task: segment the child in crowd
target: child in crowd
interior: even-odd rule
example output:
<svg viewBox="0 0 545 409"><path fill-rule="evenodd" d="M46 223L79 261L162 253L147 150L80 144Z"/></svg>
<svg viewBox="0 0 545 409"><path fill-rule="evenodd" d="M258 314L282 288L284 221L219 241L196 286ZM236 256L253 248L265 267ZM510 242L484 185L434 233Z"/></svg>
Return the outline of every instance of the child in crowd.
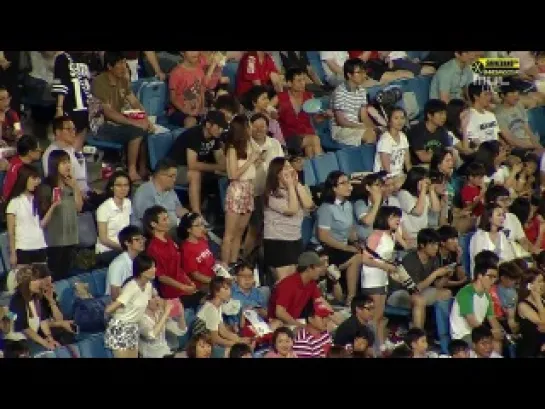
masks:
<svg viewBox="0 0 545 409"><path fill-rule="evenodd" d="M467 167L468 182L462 188L460 192L461 197L464 209L470 210L472 215L475 217L479 217L482 213L484 209L484 197L486 190L484 183L485 169L481 163L477 162L473 162Z"/></svg>
<svg viewBox="0 0 545 409"><path fill-rule="evenodd" d="M468 343L463 340L459 339L455 339L450 341L448 349L451 358L470 358L470 349Z"/></svg>
<svg viewBox="0 0 545 409"><path fill-rule="evenodd" d="M187 356L189 358L211 358L212 354L212 349L213 345L211 337L207 331L194 335L190 340L186 348Z"/></svg>

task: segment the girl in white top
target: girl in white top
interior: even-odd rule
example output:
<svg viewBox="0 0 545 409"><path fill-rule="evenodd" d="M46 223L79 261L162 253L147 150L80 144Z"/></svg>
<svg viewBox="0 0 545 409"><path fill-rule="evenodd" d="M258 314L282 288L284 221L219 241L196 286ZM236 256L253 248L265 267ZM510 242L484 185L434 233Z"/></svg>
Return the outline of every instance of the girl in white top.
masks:
<svg viewBox="0 0 545 409"><path fill-rule="evenodd" d="M49 221L53 211L60 201L53 201L49 209L41 221L39 217L35 193L37 187L41 181L40 177L36 169L29 165L23 165L19 170L17 180L12 190L8 203L7 210L7 226L10 250L10 264L13 268L18 265L23 265L35 263L46 263L46 244L43 229Z"/></svg>
<svg viewBox="0 0 545 409"><path fill-rule="evenodd" d="M131 187L130 179L127 173L123 171L116 171L110 178L106 187L106 192L109 198L100 205L97 210L98 238L96 245L96 253L98 254L110 251L114 251L118 253L122 251L118 238L118 234L122 229L130 224L130 217L132 213L132 206L129 198Z"/></svg>
<svg viewBox="0 0 545 409"><path fill-rule="evenodd" d="M469 248L471 264L470 267L472 277L475 264L474 259L477 254L484 250L488 250L492 251L498 255L501 262L514 260L515 256L511 244L502 230L505 222L505 210L498 204L493 204L486 208L480 218L478 229L471 239Z"/></svg>
<svg viewBox="0 0 545 409"><path fill-rule="evenodd" d="M133 266L133 277L125 283L118 298L107 307L105 311L105 315L112 315L112 319L108 323L105 333L105 343L106 347L112 350L115 358L138 358L139 325L145 313L149 302L152 297L152 282L155 277L156 268L153 259L144 254L140 254L134 259Z"/></svg>
<svg viewBox="0 0 545 409"><path fill-rule="evenodd" d="M384 311L386 300L388 280L388 274L396 271L396 267L392 264L387 263L394 261L394 252L396 240L396 236L401 237L401 232L400 227L402 212L399 208L392 206L382 206L378 212L373 225L373 231L368 238L366 243L366 247L363 252L363 264L361 270L361 282L362 292L369 295L373 299L375 307L374 312L374 321L380 345L384 345L385 339Z"/></svg>
<svg viewBox="0 0 545 409"><path fill-rule="evenodd" d="M375 157L374 168L374 173L383 170L392 174L402 174L404 166L408 172L412 166L409 153L409 145L407 137L402 131L406 123L406 117L405 112L402 108L396 107L390 113L388 119L388 130L382 134L378 143Z"/></svg>
<svg viewBox="0 0 545 409"><path fill-rule="evenodd" d="M248 119L243 115L237 115L232 120L227 136L225 145L227 174L230 181L225 200L225 231L221 251L221 260L225 263L234 263L238 260L242 236L248 224L251 215L254 209L254 180L256 176L256 165L263 161L261 151L254 150L250 141L250 128Z"/></svg>

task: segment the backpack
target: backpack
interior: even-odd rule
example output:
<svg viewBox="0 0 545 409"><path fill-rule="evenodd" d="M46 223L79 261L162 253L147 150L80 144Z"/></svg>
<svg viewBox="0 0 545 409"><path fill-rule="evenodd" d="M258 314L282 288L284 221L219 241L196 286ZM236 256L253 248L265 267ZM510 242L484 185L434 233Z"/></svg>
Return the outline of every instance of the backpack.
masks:
<svg viewBox="0 0 545 409"><path fill-rule="evenodd" d="M78 326L80 331L85 332L102 332L106 329L106 324L104 316L107 303L109 297L103 297L101 298L90 298L86 299L76 298L74 305L74 311L73 316L75 324Z"/></svg>

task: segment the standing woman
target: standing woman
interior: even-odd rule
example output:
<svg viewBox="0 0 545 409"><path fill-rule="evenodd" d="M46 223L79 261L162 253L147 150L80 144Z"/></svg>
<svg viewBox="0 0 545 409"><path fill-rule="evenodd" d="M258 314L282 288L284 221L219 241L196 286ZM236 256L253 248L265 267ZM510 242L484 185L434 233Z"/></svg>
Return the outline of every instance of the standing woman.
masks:
<svg viewBox="0 0 545 409"><path fill-rule="evenodd" d="M101 255L102 260L106 265L117 256L122 250L118 237L119 232L130 224L130 219L132 212L132 204L129 198L131 193L131 182L127 173L123 171L116 171L110 178L106 187L106 193L108 197L98 208L96 213L98 229L98 239L96 245L96 253Z"/></svg>
<svg viewBox="0 0 545 409"><path fill-rule="evenodd" d="M83 201L81 192L76 180L71 173L72 169L69 155L63 150L55 150L50 153L48 165L49 174L44 183L39 186L38 199L38 213L43 221L54 203L60 196L60 202L53 210L49 222L45 224L45 233L47 249L48 266L52 273L54 281L66 278L73 262L75 246L79 243L78 228L78 212L82 211Z"/></svg>
<svg viewBox="0 0 545 409"><path fill-rule="evenodd" d="M540 270L534 269L528 269L523 276L518 295L518 303L516 313L516 317L520 329L521 339L517 342L516 353L518 358L536 357L543 351L543 347L545 343L545 309L543 297L545 288L543 274Z"/></svg>
<svg viewBox="0 0 545 409"><path fill-rule="evenodd" d="M140 254L133 260L133 277L128 280L122 288L120 294L117 299L108 306L105 311L105 315L112 315L112 319L108 323L105 333L105 346L112 350L115 358L138 358L139 324L144 316L149 302L152 297L152 282L155 277L155 263L150 257L144 254Z"/></svg>
<svg viewBox="0 0 545 409"><path fill-rule="evenodd" d="M35 195L37 188L41 181L40 177L36 169L29 165L23 165L19 170L17 180L12 190L8 201L7 212L7 226L10 249L10 265L14 267L17 265L25 265L35 263L45 263L47 259L46 246L45 238L43 228L47 225L56 206L60 204L60 200L52 202L43 219L41 219L38 213L38 204Z"/></svg>
<svg viewBox="0 0 545 409"><path fill-rule="evenodd" d="M88 102L90 98L90 86L91 74L88 65L82 61L80 57L77 53L67 52L61 52L55 57L54 68L54 78L52 86L52 93L56 99L56 117L65 115L69 116L76 128L76 139L74 147L77 153L82 149L84 144L86 135L89 128L89 117Z"/></svg>
<svg viewBox="0 0 545 409"><path fill-rule="evenodd" d="M256 176L256 163L261 160L261 153L253 149L250 140L250 131L248 119L242 115L237 115L232 120L227 136L225 145L227 172L230 183L227 191L225 203L225 231L221 251L221 258L224 263L235 263L239 257L242 237L247 226L251 215L254 209L254 180Z"/></svg>
<svg viewBox="0 0 545 409"><path fill-rule="evenodd" d="M264 214L264 248L265 264L275 269L278 281L295 271L298 257L303 252L302 233L301 228L305 210L310 210L315 206L306 188L299 182L297 173L286 158L278 157L271 161L267 177L264 198L265 207Z"/></svg>

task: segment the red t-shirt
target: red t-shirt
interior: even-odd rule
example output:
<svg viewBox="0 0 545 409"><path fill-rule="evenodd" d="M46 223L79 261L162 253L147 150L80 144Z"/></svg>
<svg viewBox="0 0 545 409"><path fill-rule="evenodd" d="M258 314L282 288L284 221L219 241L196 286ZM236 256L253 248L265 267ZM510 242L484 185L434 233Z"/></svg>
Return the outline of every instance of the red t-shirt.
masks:
<svg viewBox="0 0 545 409"><path fill-rule="evenodd" d="M493 304L493 308L494 314L496 318L500 318L504 317L505 313L501 305L501 301L497 293L497 285L494 285L490 290L490 294Z"/></svg>
<svg viewBox="0 0 545 409"><path fill-rule="evenodd" d="M285 139L296 135L302 136L303 135L314 135L316 130L312 127L310 115L305 112L301 109L297 114L292 104L292 103L288 92L282 92L277 94L278 98L278 121ZM313 94L305 91L303 94L303 103L308 100L313 98Z"/></svg>
<svg viewBox="0 0 545 409"><path fill-rule="evenodd" d="M7 200L10 194L17 179L19 169L24 164L18 154L10 159L8 168L5 176L2 193L4 200Z"/></svg>
<svg viewBox="0 0 545 409"><path fill-rule="evenodd" d="M268 53L266 53L262 62L258 60L257 52L246 52L240 60L236 76L236 96L242 96L254 86L252 81L260 80L262 85L271 85L270 74L278 72L273 59Z"/></svg>
<svg viewBox="0 0 545 409"><path fill-rule="evenodd" d="M464 206L474 203L475 198L479 196L481 189L480 187L467 184L462 187L460 192L461 198ZM483 206L482 200L473 210L473 215L478 217L483 213L484 209L484 204Z"/></svg>
<svg viewBox="0 0 545 409"><path fill-rule="evenodd" d="M269 306L269 318L276 318L276 305L282 305L290 315L295 319L299 319L304 309L308 303L322 297L321 291L315 281L311 281L305 285L302 281L300 273L295 273L280 281L274 289L271 296Z"/></svg>
<svg viewBox="0 0 545 409"><path fill-rule="evenodd" d="M539 216L535 216L534 218L530 220L527 224L523 226L524 231L528 240L532 243L533 243L537 240L539 232L540 221L540 217ZM540 244L540 248L545 251L545 236Z"/></svg>
<svg viewBox="0 0 545 409"><path fill-rule="evenodd" d="M147 254L154 259L156 266L156 277L167 276L183 284L190 285L193 283L181 267L181 254L175 242L169 238L165 242L155 237L151 239L147 250ZM160 292L162 297L168 299L176 298L188 294L176 288L160 283Z"/></svg>
<svg viewBox="0 0 545 409"><path fill-rule="evenodd" d="M181 264L182 270L190 274L196 271L208 277L214 278L215 274L212 268L215 264L215 259L213 253L210 251L208 243L206 239L201 239L196 243L192 243L186 240L181 244L181 255L182 253ZM198 287L200 282L195 281ZM200 287L206 287L206 285L200 285Z"/></svg>

